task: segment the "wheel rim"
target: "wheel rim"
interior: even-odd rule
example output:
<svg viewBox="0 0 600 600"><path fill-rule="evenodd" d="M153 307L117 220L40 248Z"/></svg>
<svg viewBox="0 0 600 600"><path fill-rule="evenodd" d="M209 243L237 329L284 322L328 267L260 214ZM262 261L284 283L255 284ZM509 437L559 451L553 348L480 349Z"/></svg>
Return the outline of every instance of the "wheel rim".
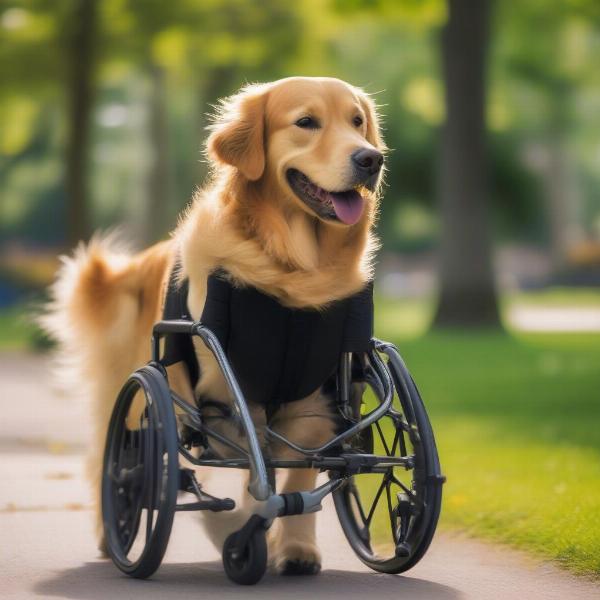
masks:
<svg viewBox="0 0 600 600"><path fill-rule="evenodd" d="M107 545L110 556L120 569L131 575L145 577L157 568L163 555L171 528L177 490L177 478L172 476L177 466L177 456L174 423L167 413L168 409L161 398L160 386L153 385L138 373L132 376L119 395L110 423L105 454L102 497L104 526ZM168 435L175 436L174 440L167 440Z"/></svg>
<svg viewBox="0 0 600 600"><path fill-rule="evenodd" d="M438 462L431 430L421 405L415 406L420 400L414 384L410 379L409 397L394 396L393 405L388 414L366 430L356 442L358 451L384 456L412 458L411 468L406 469L400 466L388 467L377 473L359 474L349 478L345 485L334 493L334 500L341 524L350 543L360 559L374 569L386 572L400 572L409 568L419 560L428 546L436 526L441 498L441 486L431 478L431 465ZM375 403L374 397L367 395L366 409L372 409L371 403ZM395 378L395 387L400 394L403 390Z"/></svg>
<svg viewBox="0 0 600 600"><path fill-rule="evenodd" d="M424 507L418 483L413 478L415 469L407 470L400 467L389 467L383 473L360 474L351 478L341 491L346 510L350 513L356 538L355 550L365 559L374 563L399 562L407 556L396 556L396 549L411 548L418 542L420 516ZM375 454L392 457L401 456L418 456L418 442L411 443L405 430L406 424L399 415L392 419L387 417L373 426L373 450Z"/></svg>

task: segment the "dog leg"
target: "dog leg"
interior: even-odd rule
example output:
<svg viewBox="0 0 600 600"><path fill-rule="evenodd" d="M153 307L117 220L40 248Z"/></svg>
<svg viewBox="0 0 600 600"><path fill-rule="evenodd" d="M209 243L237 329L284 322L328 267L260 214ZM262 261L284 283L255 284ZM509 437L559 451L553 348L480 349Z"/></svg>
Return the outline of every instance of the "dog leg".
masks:
<svg viewBox="0 0 600 600"><path fill-rule="evenodd" d="M212 468L197 468L198 479L208 492L219 497L230 497L235 500L236 508L232 511L199 513L205 532L217 550L221 551L225 540L229 534L241 529L255 511L256 501L248 492L249 474L234 469ZM247 439L238 420L225 415L220 407L203 407L201 404L204 420L208 427L234 442L246 451L248 447ZM260 406L249 404L248 408L260 443L263 439L266 421L264 409ZM216 440L210 439L210 448L222 458L239 458L239 453ZM233 401L225 397L221 402L226 412L233 411Z"/></svg>
<svg viewBox="0 0 600 600"><path fill-rule="evenodd" d="M219 512L202 511L198 512L202 527L208 538L215 548L221 553L226 538L232 533L241 529L255 511L256 501L247 490L249 479L249 473L234 469L212 468L203 470L201 483L206 491L219 497L232 497L236 504L235 510Z"/></svg>
<svg viewBox="0 0 600 600"><path fill-rule="evenodd" d="M316 542L316 513L284 517L276 520L270 533L270 553L272 557L272 563L277 572L284 575L314 575L320 572L321 566L321 555ZM318 471L314 469L288 469L286 473L286 477L281 490L282 493L309 490L315 488Z"/></svg>
<svg viewBox="0 0 600 600"><path fill-rule="evenodd" d="M272 562L277 571L283 574L317 574L321 567L321 556L316 541L316 514L306 514L276 519L270 537ZM281 406L270 423L271 427L285 437L298 445L309 448L320 446L333 437L337 426L335 411L330 399L318 391L303 399ZM318 471L314 469L284 469L284 481L281 491L286 493L291 492L311 490L315 488ZM279 458L297 459L301 456L278 442L272 450L273 454Z"/></svg>

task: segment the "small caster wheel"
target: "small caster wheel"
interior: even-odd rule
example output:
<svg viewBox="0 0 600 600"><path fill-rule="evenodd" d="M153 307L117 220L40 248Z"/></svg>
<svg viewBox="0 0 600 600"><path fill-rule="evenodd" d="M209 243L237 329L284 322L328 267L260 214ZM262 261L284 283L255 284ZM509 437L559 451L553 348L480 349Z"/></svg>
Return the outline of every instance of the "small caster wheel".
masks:
<svg viewBox="0 0 600 600"><path fill-rule="evenodd" d="M267 565L267 552L266 531L262 528L258 528L249 536L248 540L243 549L238 548L236 541L240 532L235 532L228 536L224 543L223 552L223 563L226 574L233 582L243 585L253 585L259 582L265 573Z"/></svg>

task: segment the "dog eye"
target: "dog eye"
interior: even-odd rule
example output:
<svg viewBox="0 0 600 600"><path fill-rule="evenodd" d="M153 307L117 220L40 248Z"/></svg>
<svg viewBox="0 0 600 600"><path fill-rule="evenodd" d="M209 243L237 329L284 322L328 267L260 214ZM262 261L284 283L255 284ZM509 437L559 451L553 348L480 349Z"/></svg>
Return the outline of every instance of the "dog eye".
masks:
<svg viewBox="0 0 600 600"><path fill-rule="evenodd" d="M355 116L353 120L353 122L354 126L358 127L362 126L363 122L363 120L361 116Z"/></svg>
<svg viewBox="0 0 600 600"><path fill-rule="evenodd" d="M295 122L295 125L301 128L308 129L317 129L320 127L318 121L312 117L306 116L299 119Z"/></svg>

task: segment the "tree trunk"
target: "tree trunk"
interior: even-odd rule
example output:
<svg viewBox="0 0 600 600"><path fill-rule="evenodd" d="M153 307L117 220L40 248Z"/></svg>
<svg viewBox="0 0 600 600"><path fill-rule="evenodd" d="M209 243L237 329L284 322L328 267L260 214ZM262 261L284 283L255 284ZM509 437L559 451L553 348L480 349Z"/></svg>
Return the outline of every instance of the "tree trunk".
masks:
<svg viewBox="0 0 600 600"><path fill-rule="evenodd" d="M149 126L152 157L148 179L148 198L144 236L146 244L151 244L163 237L169 228L168 218L169 182L168 127L168 119L166 103L165 74L164 70L156 65L151 65L150 70L151 79L150 118Z"/></svg>
<svg viewBox="0 0 600 600"><path fill-rule="evenodd" d="M438 195L440 200L442 229L439 266L440 284L440 298L434 324L444 326L496 326L500 323L494 280L488 219L487 168L485 134L485 74L487 45L489 34L489 0L448 0L449 20L442 34L442 54L446 107L446 121L442 137Z"/></svg>
<svg viewBox="0 0 600 600"><path fill-rule="evenodd" d="M97 7L96 0L78 0L73 3L73 9L67 24L65 51L67 70L68 134L66 157L67 227L66 235L69 246L73 246L83 239L87 239L91 233L89 192L87 186L87 172L88 166L91 111L93 106L95 53L97 26Z"/></svg>

